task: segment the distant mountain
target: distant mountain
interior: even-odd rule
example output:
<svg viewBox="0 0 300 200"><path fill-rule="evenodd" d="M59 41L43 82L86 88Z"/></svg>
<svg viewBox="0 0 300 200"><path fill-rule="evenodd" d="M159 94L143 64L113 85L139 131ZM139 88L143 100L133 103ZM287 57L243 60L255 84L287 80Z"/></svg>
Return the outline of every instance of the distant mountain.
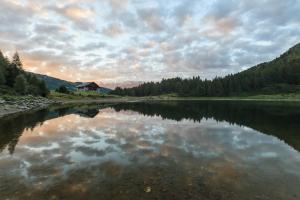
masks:
<svg viewBox="0 0 300 200"><path fill-rule="evenodd" d="M188 79L176 78L168 79L164 79L160 82L157 83L153 82L144 83L136 87L128 88L117 88L111 93L119 95L140 96L146 96L168 94L176 94L180 96L194 96L198 97L223 96L248 95L257 94L268 94L287 93L300 92L300 43L299 43L287 51L279 57L269 62L262 63L241 72L235 74L231 74L224 77L217 77L212 80L204 80L199 77L195 77Z"/></svg>
<svg viewBox="0 0 300 200"><path fill-rule="evenodd" d="M106 94L110 92L111 91L113 90L110 89L105 87L101 87L100 85L99 90L100 92ZM86 82L76 82L72 84L76 85L75 86L75 87L84 83Z"/></svg>
<svg viewBox="0 0 300 200"><path fill-rule="evenodd" d="M68 88L68 90L74 91L76 90L76 86L81 84L85 82L71 82L60 79L45 75L34 73L30 73L34 75L39 79L44 80L49 90L54 90L63 85ZM100 87L100 92L103 93L108 93L112 90L111 89L103 87Z"/></svg>
<svg viewBox="0 0 300 200"><path fill-rule="evenodd" d="M54 90L63 85L68 88L68 89L72 91L76 90L76 84L72 82L67 81L60 79L45 75L34 73L31 74L35 75L38 79L43 80L44 80L49 90Z"/></svg>

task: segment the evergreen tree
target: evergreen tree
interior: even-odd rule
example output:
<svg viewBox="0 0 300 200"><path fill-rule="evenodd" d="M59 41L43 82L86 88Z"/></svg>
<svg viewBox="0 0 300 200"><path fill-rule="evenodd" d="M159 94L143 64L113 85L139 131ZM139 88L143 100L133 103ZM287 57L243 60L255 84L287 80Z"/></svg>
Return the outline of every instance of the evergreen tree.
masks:
<svg viewBox="0 0 300 200"><path fill-rule="evenodd" d="M56 91L56 92L68 94L70 93L68 89L63 85L62 85L54 91Z"/></svg>
<svg viewBox="0 0 300 200"><path fill-rule="evenodd" d="M266 93L286 93L299 91L300 79L300 44L298 44L280 57L268 63L263 63L236 74L231 74L222 78L218 77L212 80L203 80L199 77L194 77L187 79L176 78L164 79L160 82L154 83L155 82L144 83L136 87L130 88L116 88L112 93L117 95L142 96L147 96L167 94L175 93L180 96L196 96L200 97L209 96L228 96L249 94L247 95Z"/></svg>
<svg viewBox="0 0 300 200"><path fill-rule="evenodd" d="M4 74L4 73L0 68L0 85L4 85L6 81Z"/></svg>
<svg viewBox="0 0 300 200"><path fill-rule="evenodd" d="M24 75L22 74L21 74L17 76L15 81L14 88L16 92L23 95L26 94L27 88L27 81Z"/></svg>
<svg viewBox="0 0 300 200"><path fill-rule="evenodd" d="M22 70L23 69L23 65L20 59L18 52L15 52L14 56L13 57L12 64L14 64L18 69Z"/></svg>
<svg viewBox="0 0 300 200"><path fill-rule="evenodd" d="M10 63L7 68L6 71L7 75L6 73L6 83L9 87L13 87L15 83L16 78L20 73L21 75L21 70L18 68L17 67L15 64Z"/></svg>
<svg viewBox="0 0 300 200"><path fill-rule="evenodd" d="M2 85L5 87L1 87L1 93L5 94L8 93L13 95L14 91L20 94L30 94L35 95L46 96L50 93L44 81L40 80L35 76L29 73L25 72L22 68L22 63L20 58L17 52L15 53L11 62L5 57L4 56L0 50L0 85Z"/></svg>
<svg viewBox="0 0 300 200"><path fill-rule="evenodd" d="M6 73L6 68L7 66L6 67L6 63L7 65L6 60L1 51L0 52L0 85L2 85L6 83L6 77L5 79Z"/></svg>
<svg viewBox="0 0 300 200"><path fill-rule="evenodd" d="M38 85L39 89L39 95L43 96L44 97L48 96L48 95L50 92L47 87L44 81L40 80Z"/></svg>

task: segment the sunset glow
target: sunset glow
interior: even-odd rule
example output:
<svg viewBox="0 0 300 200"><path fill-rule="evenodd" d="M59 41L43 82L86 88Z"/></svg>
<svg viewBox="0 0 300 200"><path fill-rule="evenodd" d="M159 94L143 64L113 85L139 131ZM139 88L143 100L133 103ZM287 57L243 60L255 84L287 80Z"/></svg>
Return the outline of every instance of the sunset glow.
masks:
<svg viewBox="0 0 300 200"><path fill-rule="evenodd" d="M238 72L261 62L268 61L278 56L300 40L300 1L292 0L240 1L236 0L226 1L220 0L210 1L188 0L95 0L67 0L63 1L53 0L48 1L32 0L0 0L0 48L5 55L11 57L16 50L19 52L26 70L71 81L95 81L104 86L112 87L119 86L130 86L146 81L158 81L163 78L200 76L204 78L210 78Z"/></svg>

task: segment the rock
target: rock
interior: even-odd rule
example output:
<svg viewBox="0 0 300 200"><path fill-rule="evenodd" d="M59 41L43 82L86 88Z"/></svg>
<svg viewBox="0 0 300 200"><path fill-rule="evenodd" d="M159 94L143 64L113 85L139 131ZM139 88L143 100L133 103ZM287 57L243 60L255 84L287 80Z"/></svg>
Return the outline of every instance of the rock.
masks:
<svg viewBox="0 0 300 200"><path fill-rule="evenodd" d="M147 193L150 193L151 191L151 187L149 186L148 185L145 189L146 194Z"/></svg>
<svg viewBox="0 0 300 200"><path fill-rule="evenodd" d="M13 105L15 103L11 101L6 101L6 104L11 105Z"/></svg>

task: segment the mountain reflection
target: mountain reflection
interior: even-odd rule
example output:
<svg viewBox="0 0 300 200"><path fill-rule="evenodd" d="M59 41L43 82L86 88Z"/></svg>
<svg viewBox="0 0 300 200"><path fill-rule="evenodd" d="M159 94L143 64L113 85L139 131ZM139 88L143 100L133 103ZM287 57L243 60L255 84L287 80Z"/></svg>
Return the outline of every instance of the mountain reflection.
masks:
<svg viewBox="0 0 300 200"><path fill-rule="evenodd" d="M107 107L111 107L118 112L122 110L126 110L135 111L148 116L159 116L165 119L180 121L185 119L192 120L196 122L201 122L201 120L211 118L217 121L225 121L230 123L249 127L266 134L275 136L284 141L299 151L300 151L300 108L299 104L274 102L244 102L224 101L220 102L216 101L174 101L170 102L152 102L124 103L113 105L102 104L98 105L71 106L57 107L41 110L33 113L25 114L12 118L5 118L0 120L0 152L7 147L10 153L13 154L15 146L18 142L18 139L26 129L34 129L35 126L41 125L44 121L72 114L76 114L82 117L93 118L99 114L99 110Z"/></svg>
<svg viewBox="0 0 300 200"><path fill-rule="evenodd" d="M104 105L87 105L83 106L75 106L53 107L54 108L40 110L35 112L22 114L15 117L12 117L0 119L0 153L7 147L10 154L14 154L14 149L18 142L18 139L22 134L25 130L29 129L33 130L37 126L42 125L44 121L61 117L72 114L77 114L83 117L92 118L96 116L99 112L99 109L104 107Z"/></svg>
<svg viewBox="0 0 300 200"><path fill-rule="evenodd" d="M297 133L299 129L299 110L297 105L264 103L210 102L179 102L122 103L111 105L104 104L92 105L54 107L36 112L0 120L1 139L0 168L0 195L2 199L113 199L121 200L150 199L205 199L209 200L222 199L276 199L294 200L299 199L300 195L298 187L300 183L300 153L289 146L296 148L299 140ZM278 139L284 139L289 145Z"/></svg>
<svg viewBox="0 0 300 200"><path fill-rule="evenodd" d="M269 134L277 137L283 140L291 146L300 151L300 136L299 132L300 128L300 105L292 103L270 102L247 102L225 101L174 101L170 102L134 103L125 103L112 106L116 111L125 110L132 110L148 116L159 116L165 119L169 119L179 121L186 119L192 120L200 123L202 119L212 118L217 121L225 121L230 123L249 127L266 134Z"/></svg>

